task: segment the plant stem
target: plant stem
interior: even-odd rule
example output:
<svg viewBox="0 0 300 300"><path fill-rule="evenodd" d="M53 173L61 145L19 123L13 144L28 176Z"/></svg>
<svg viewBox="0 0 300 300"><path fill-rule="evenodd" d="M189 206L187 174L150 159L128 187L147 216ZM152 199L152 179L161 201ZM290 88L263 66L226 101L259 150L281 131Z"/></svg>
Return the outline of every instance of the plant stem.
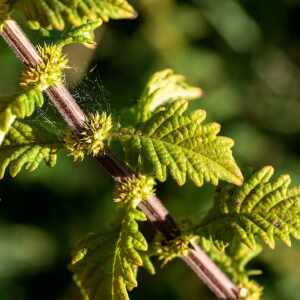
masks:
<svg viewBox="0 0 300 300"><path fill-rule="evenodd" d="M195 244L191 244L189 253L181 258L215 294L220 299L234 300L238 298L239 290L230 280L210 259L199 246ZM62 117L73 130L79 133L86 117L84 113L78 105L73 97L63 84L59 84L49 88L45 91L50 100L60 113ZM27 66L34 66L40 63L41 59L35 48L15 21L10 19L5 22L1 35L17 56ZM150 222L160 231L163 233L166 239L171 239L179 235L180 231L175 221L168 211L157 197L150 197L152 198L140 202L139 207L145 214ZM103 155L96 158L108 173L116 180L120 181L134 174L127 166L124 162L120 161L109 151Z"/></svg>

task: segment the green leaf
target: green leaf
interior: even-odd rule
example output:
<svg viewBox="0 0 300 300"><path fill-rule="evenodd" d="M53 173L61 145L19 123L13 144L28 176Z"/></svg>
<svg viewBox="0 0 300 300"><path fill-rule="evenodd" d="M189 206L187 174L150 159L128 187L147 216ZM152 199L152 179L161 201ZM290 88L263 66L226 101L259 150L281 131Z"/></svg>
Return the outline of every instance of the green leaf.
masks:
<svg viewBox="0 0 300 300"><path fill-rule="evenodd" d="M160 106L182 99L188 100L192 100L198 98L202 95L202 90L199 88L190 86L186 81L185 77L181 75L176 74L173 70L169 69L165 69L154 74L149 80L143 92L141 97L138 102L137 106L136 111L138 122L144 122L149 119L154 111Z"/></svg>
<svg viewBox="0 0 300 300"><path fill-rule="evenodd" d="M44 99L42 93L39 89L31 89L18 96L14 99L7 102L1 101L0 104L0 146L3 141L7 133L16 119L17 118L23 119L32 115L36 108L40 107L44 104Z"/></svg>
<svg viewBox="0 0 300 300"><path fill-rule="evenodd" d="M253 249L251 249L241 243L237 240L233 240L230 246L222 249L217 248L214 242L202 236L199 241L200 244L203 249L209 256L232 280L240 289L240 293L244 296L240 299L251 300L259 300L262 295L262 287L257 283L249 278L251 276L260 275L262 271L258 270L248 270L247 265L250 261L260 254L262 250L262 246L258 245Z"/></svg>
<svg viewBox="0 0 300 300"><path fill-rule="evenodd" d="M138 225L138 221L145 221L146 217L143 213L130 205L125 207L125 213L122 221L120 230L111 232L109 234L101 235L92 234L86 239L81 242L75 250L72 262L70 268L74 275L74 279L81 290L85 300L129 300L128 292L137 286L137 272L139 267L144 265L150 272L154 272L153 266L146 252L148 248L147 242L143 235L139 230Z"/></svg>
<svg viewBox="0 0 300 300"><path fill-rule="evenodd" d="M75 27L83 25L87 21L97 21L101 20L106 21L110 19L115 19L132 18L136 17L136 12L126 0L96 0L92 1L88 0L30 0L32 1L24 0L16 0L16 8L23 12L28 21L29 26L33 29L37 30L42 29L47 30L51 30L55 29L60 31L64 30L66 26Z"/></svg>
<svg viewBox="0 0 300 300"><path fill-rule="evenodd" d="M61 35L57 41L57 45L63 47L67 45L77 43L84 44L86 47L93 48L96 46L95 39L94 30L102 24L102 20L96 20L98 21L93 21L87 22L66 32L62 33L61 34ZM52 35L49 37L53 39Z"/></svg>
<svg viewBox="0 0 300 300"><path fill-rule="evenodd" d="M167 170L172 176L180 186L186 182L187 175L197 186L202 186L205 181L210 182L217 185L219 180L224 180L239 185L242 183L243 177L232 156L231 149L233 145L233 141L226 137L218 136L220 129L220 124L214 123L202 124L207 114L202 109L189 114L184 114L188 106L188 100L178 100L162 108L152 116L149 120L144 123L139 124L136 128L125 128L114 134L113 138L120 141L126 154L126 158L129 164L144 173L149 173L161 181L165 181L167 176Z"/></svg>
<svg viewBox="0 0 300 300"><path fill-rule="evenodd" d="M257 237L264 241L270 248L275 248L275 237L280 239L289 246L291 245L290 236L300 239L300 187L289 188L291 180L288 175L281 176L273 182L269 182L272 176L274 171L272 167L268 166L250 176L241 187L237 187L226 185L220 189L216 195L214 205L209 213L200 226L199 231L201 235L205 235L209 237L213 240L225 244L230 243L234 235L246 245L251 248L255 248L256 242L255 238Z"/></svg>
<svg viewBox="0 0 300 300"><path fill-rule="evenodd" d="M24 123L17 121L16 120L10 129L0 149L0 180L4 177L6 169L8 169L11 176L15 177L23 168L31 172L35 170L41 163L43 161L52 168L56 164L57 156L57 144L45 143L42 140L30 126Z"/></svg>

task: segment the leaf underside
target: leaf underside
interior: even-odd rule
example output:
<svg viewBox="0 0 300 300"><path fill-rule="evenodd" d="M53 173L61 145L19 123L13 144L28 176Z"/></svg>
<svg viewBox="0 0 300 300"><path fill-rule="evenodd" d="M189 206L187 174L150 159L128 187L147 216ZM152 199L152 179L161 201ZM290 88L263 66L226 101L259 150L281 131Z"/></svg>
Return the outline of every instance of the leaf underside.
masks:
<svg viewBox="0 0 300 300"><path fill-rule="evenodd" d="M139 230L137 221L145 221L146 217L143 213L130 206L126 212L122 222L120 230L117 230L104 235L99 235L93 234L79 244L74 253L73 260L70 266L71 271L74 273L74 279L81 290L85 300L129 300L128 292L137 286L137 275L138 267L145 266L152 274L154 270L149 258L146 253L148 246L147 242L142 234Z"/></svg>
<svg viewBox="0 0 300 300"><path fill-rule="evenodd" d="M238 240L233 240L230 246L226 247L226 249L220 249L215 246L214 242L202 237L200 240L200 244L203 249L209 256L232 280L236 285L240 288L246 289L247 296L242 298L246 300L257 300L261 299L262 293L262 287L256 282L250 278L251 276L260 275L262 271L258 270L248 270L247 267L248 263L261 253L262 247L258 244L253 250L244 245Z"/></svg>
<svg viewBox="0 0 300 300"><path fill-rule="evenodd" d="M16 118L23 119L32 115L36 108L40 108L44 103L44 99L42 94L39 89L31 89L18 96L14 99L6 102L2 101L0 103L0 146L6 134L9 130L14 122Z"/></svg>
<svg viewBox="0 0 300 300"><path fill-rule="evenodd" d="M33 129L28 125L19 121L15 121L13 125L10 129L0 149L0 180L4 177L6 170L8 170L11 176L15 177L23 168L31 172L37 169L40 164L44 161L48 165L52 167L56 164L57 156L57 145L44 143L38 139Z"/></svg>
<svg viewBox="0 0 300 300"><path fill-rule="evenodd" d="M209 214L205 219L200 226L200 234L205 235L215 241L225 244L230 243L233 237L235 236L250 248L254 248L256 244L256 237L261 238L270 248L275 248L275 237L280 239L289 246L291 245L290 235L299 240L300 236L300 187L289 188L291 180L288 175L280 176L277 180L270 182L272 176L274 171L272 167L268 166L255 173L240 187L236 187L228 185L224 185L216 195L214 205Z"/></svg>
<svg viewBox="0 0 300 300"><path fill-rule="evenodd" d="M207 115L204 111L198 110L190 114L184 114L188 106L188 100L179 100L157 110L150 119L134 128L125 128L115 135L115 139L119 140L123 146L127 160L131 166L143 172L149 173L161 181L165 181L167 176L167 171L169 171L172 177L176 180L179 185L183 185L188 177L198 186L202 186L205 181L210 182L217 185L219 180L224 180L239 185L242 183L243 177L232 156L231 149L233 145L233 141L226 137L218 136L220 129L220 125L216 123L201 124Z"/></svg>
<svg viewBox="0 0 300 300"><path fill-rule="evenodd" d="M188 100L193 100L200 97L202 95L202 91L200 88L191 86L188 84L184 76L177 74L171 69L166 69L161 71L154 73L149 80L139 100L135 109L136 118L138 122L144 122L148 120L156 109L161 106L172 103L172 102L183 99Z"/></svg>
<svg viewBox="0 0 300 300"><path fill-rule="evenodd" d="M29 26L33 29L40 29L51 30L55 29L60 31L64 30L66 26L73 27L81 26L88 21L107 21L110 19L135 18L136 13L132 6L125 0L59 0L30 0L32 1L24 0L16 0L16 8L23 12L28 21Z"/></svg>

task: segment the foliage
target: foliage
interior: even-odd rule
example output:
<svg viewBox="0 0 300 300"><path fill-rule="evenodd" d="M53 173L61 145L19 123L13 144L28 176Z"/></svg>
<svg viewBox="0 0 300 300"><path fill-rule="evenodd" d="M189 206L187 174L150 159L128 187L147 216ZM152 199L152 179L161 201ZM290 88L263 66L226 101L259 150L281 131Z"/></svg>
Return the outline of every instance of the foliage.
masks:
<svg viewBox="0 0 300 300"><path fill-rule="evenodd" d="M238 240L234 239L229 247L221 249L215 246L215 243L205 237L201 237L200 244L203 248L209 255L212 260L241 288L240 293L241 299L250 300L257 300L261 299L262 293L262 287L257 283L248 277L261 274L261 271L257 270L247 270L246 268L248 263L258 255L262 252L262 247L258 244L254 249L250 249Z"/></svg>
<svg viewBox="0 0 300 300"><path fill-rule="evenodd" d="M139 170L147 171L161 181L165 181L167 176L167 169L179 185L183 185L186 181L187 175L198 186L202 186L205 181L211 182L217 186L219 179L224 180L240 185L243 178L232 156L231 149L233 145L233 141L229 138L217 136L220 130L220 125L216 123L201 124L207 115L203 110L198 110L190 114L184 114L188 107L188 100L179 100L158 109L148 121L141 123L134 128L124 128L113 136L122 143L127 159L131 166Z"/></svg>
<svg viewBox="0 0 300 300"><path fill-rule="evenodd" d="M58 84L63 79L63 72L67 65L67 58L63 55L61 46L57 45L46 45L43 47L38 46L38 52L40 53L41 59L40 63L34 66L28 66L23 72L20 85L24 88L24 92L15 98L2 101L0 108L0 146L5 136L16 119L23 119L32 115L36 109L42 107L44 103L44 98L41 92L51 86Z"/></svg>
<svg viewBox="0 0 300 300"><path fill-rule="evenodd" d="M242 186L237 188L229 185L224 185L218 192L215 197L214 205L206 218L202 222L198 231L216 241L226 244L231 243L232 239L236 236L246 245L251 248L256 248L256 242L255 237L261 238L270 248L275 248L275 237L279 238L289 246L291 245L290 236L300 239L300 224L299 220L300 206L300 187L289 188L291 180L289 175L283 175L273 182L269 182L274 172L273 167L267 166L256 172L248 178Z"/></svg>
<svg viewBox="0 0 300 300"><path fill-rule="evenodd" d="M181 99L192 100L198 98L202 95L202 90L199 88L190 86L186 81L185 77L181 75L177 74L171 69L167 69L155 73L149 80L144 90L135 110L135 115L137 119L137 122L145 122L151 117L153 112L159 107Z"/></svg>
<svg viewBox="0 0 300 300"><path fill-rule="evenodd" d="M64 30L66 26L76 27L80 26L86 22L86 20L91 21L103 20L107 22L110 19L135 18L136 13L126 0L98 0L94 1L84 0L58 0L54 1L50 0L35 0L31 1L23 0L16 0L16 8L24 13L28 21L28 23L31 29L60 30Z"/></svg>
<svg viewBox="0 0 300 300"><path fill-rule="evenodd" d="M75 273L74 278L81 290L86 300L93 300L97 299L110 300L125 300L129 299L128 292L137 287L137 276L138 268L142 266L146 267L150 273L154 274L154 268L147 255L148 245L145 238L138 228L138 222L147 220L145 215L134 206L130 201L125 207L120 229L104 235L91 235L85 240L81 242L75 251L70 269Z"/></svg>
<svg viewBox="0 0 300 300"><path fill-rule="evenodd" d="M40 89L36 88L37 89L30 89L26 91L22 94L8 101L2 101L0 108L0 146L2 142L7 132L8 132L16 118L23 119L32 115L35 109L42 106L44 102L44 99Z"/></svg>
<svg viewBox="0 0 300 300"><path fill-rule="evenodd" d="M63 47L67 45L77 43L85 45L85 46L93 49L96 45L95 40L94 30L102 24L102 20L98 20L96 21L88 21L80 26L73 28L62 33L57 39L57 44L61 47Z"/></svg>
<svg viewBox="0 0 300 300"><path fill-rule="evenodd" d="M1 147L0 156L0 179L4 178L5 171L8 169L11 176L15 177L23 168L31 172L37 169L43 161L52 168L56 164L57 156L57 145L53 143L46 143L35 134L34 129L27 124L16 121L10 129Z"/></svg>
<svg viewBox="0 0 300 300"><path fill-rule="evenodd" d="M199 187L208 182L218 185L221 179L237 185L242 185L243 177L233 158L231 151L233 144L231 139L219 136L220 126L215 123L202 124L207 114L201 110L186 113L190 101L202 95L201 89L189 86L184 77L168 69L152 75L138 103L130 110L130 127L121 127L110 119L110 115L98 113L87 120L86 126L81 136L68 131L63 145L79 161L87 154L102 155L108 147L111 138L121 142L128 162L139 174L116 184L114 200L124 206L124 214L118 231L90 236L79 245L70 267L75 274L74 278L86 299L128 299L128 292L137 286L137 268L143 265L153 273L154 269L148 255L148 244L138 226L138 221L145 221L145 216L135 207L139 202L154 195L154 177L165 182L168 172L181 186L189 176ZM17 0L15 7L24 13L31 28L43 30L52 40L57 35L56 44L50 47L41 64L24 72L23 86L33 88L0 108L0 140L4 139L0 152L0 174L3 178L6 168L14 176L24 167L32 172L43 161L52 166L56 161L57 140L49 142L41 131L14 119L28 117L44 103L40 91L60 81L67 62L61 51L63 46L73 43L82 43L91 47L95 46L93 31L110 18L132 18L137 14L125 0L100 0L96 1L80 0L31 1ZM227 184L220 187L216 193L214 205L197 229L200 244L209 255L240 288L240 297L249 300L261 299L262 288L248 276L258 274L256 270L246 270L246 264L260 253L261 247L257 241L258 237L274 249L276 236L290 245L290 235L299 238L299 188L289 188L290 178L285 175L273 182L269 182L274 169L267 167L250 176L242 186L238 187ZM153 18L149 21L151 33L146 44L165 50L164 60L180 64L180 50L190 62L184 68L195 70L194 80L199 80L200 68L190 65L197 61L203 64L218 61L218 57L202 52L201 59L191 51L192 46L183 39L183 30L193 37L193 28L181 28L180 13L168 19L158 7L172 7L170 0L148 2ZM207 7L205 12L217 31L222 33L223 27L226 41L233 46L233 51L246 51L253 40L248 43L241 39L236 43L232 43L232 34L240 35L244 27L256 28L249 17L240 27L232 24L240 7L231 0L220 9L206 0L201 5ZM176 257L186 254L195 234L178 236L169 242L161 238L156 244L155 255L165 263ZM213 87L215 94L231 91L232 82L223 81L221 68L216 68L215 76L208 76L209 88ZM285 89L274 87L275 76L269 77L263 72L257 71L257 75L264 79L278 95ZM176 19L176 26L170 26L166 35L161 26L155 26L158 15L163 15L163 24ZM0 2L0 21L7 17L8 7L2 10L5 1ZM139 59L139 54L128 56L122 51L126 59ZM223 107L221 102L226 99L222 93L217 106ZM253 69L260 69L247 55ZM258 113L252 109L245 109L252 116ZM232 18L223 14L232 8ZM63 30L63 34L51 33L49 31ZM104 126L99 122L100 117L105 118ZM51 51L57 48L59 57ZM288 74L289 66L284 65L284 69ZM196 20L203 20L196 13ZM250 31L250 38L257 34ZM193 205L193 199L189 199L189 205ZM168 185L167 194L172 194ZM235 82L241 82L240 78L235 78ZM170 41L172 47L166 47ZM154 34L157 27L159 32ZM216 84L217 79L222 83ZM208 30L204 35L210 34Z"/></svg>

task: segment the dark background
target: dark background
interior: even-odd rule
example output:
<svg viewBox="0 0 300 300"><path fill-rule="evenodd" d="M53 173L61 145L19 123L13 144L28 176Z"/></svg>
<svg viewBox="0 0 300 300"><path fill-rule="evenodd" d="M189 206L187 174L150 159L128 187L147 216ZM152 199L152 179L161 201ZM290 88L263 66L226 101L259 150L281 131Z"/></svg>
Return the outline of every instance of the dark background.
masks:
<svg viewBox="0 0 300 300"><path fill-rule="evenodd" d="M257 168L269 164L273 165L279 174L286 172L292 175L293 184L300 184L300 152L299 148L300 126L300 1L294 0L218 0L137 0L131 2L139 12L139 18L131 21L117 21L109 23L97 32L98 48L94 51L78 46L69 47L67 51L74 69L68 72L67 81L70 87L76 87L89 69L96 67L88 84L97 88L97 98L78 96L79 103L87 107L95 104L118 115L121 109L135 103L149 75L168 66L186 76L190 82L203 88L206 96L192 105L208 110L208 119L222 123L222 134L232 137L235 141L234 153L240 166L251 166ZM90 231L99 232L110 225L117 213L112 201L113 182L95 162L87 160L79 166L72 164L71 159L61 154L57 166L53 169L42 166L33 174L24 173L12 180L8 175L0 184L0 300L55 300L80 299L79 292L74 286L67 268L70 250L75 243ZM278 242L276 251L267 250L255 261L254 266L263 270L264 275L257 278L265 287L265 299L280 300L284 299L299 300L300 270L300 244L295 242L290 250ZM177 260L159 271L156 278L141 272L141 284L132 295L132 299L215 299L186 266ZM196 222L207 210L211 202L214 188L209 185L199 189L190 183L179 189L171 179L158 187L158 192L166 205L179 221L189 218ZM2 40L0 46L0 96L5 97L16 92L22 67ZM85 86L79 88L81 96L89 89ZM35 40L39 39L36 32L30 35ZM47 114L47 105L41 114Z"/></svg>

